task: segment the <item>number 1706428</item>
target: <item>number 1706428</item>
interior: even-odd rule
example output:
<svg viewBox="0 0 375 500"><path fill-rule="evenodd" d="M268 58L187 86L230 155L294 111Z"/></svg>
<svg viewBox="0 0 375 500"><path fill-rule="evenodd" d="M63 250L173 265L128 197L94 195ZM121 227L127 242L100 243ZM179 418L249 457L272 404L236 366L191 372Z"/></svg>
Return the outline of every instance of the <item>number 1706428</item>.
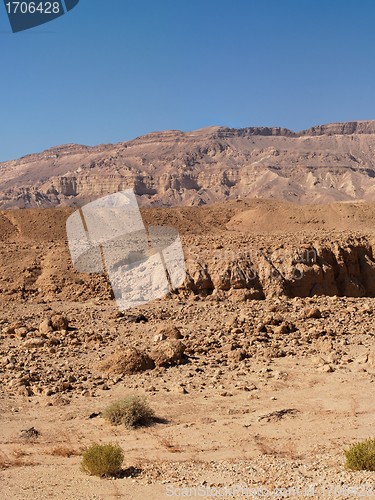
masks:
<svg viewBox="0 0 375 500"><path fill-rule="evenodd" d="M5 3L8 14L59 14L61 10L61 6L60 2L41 1L39 2L22 2L14 1Z"/></svg>

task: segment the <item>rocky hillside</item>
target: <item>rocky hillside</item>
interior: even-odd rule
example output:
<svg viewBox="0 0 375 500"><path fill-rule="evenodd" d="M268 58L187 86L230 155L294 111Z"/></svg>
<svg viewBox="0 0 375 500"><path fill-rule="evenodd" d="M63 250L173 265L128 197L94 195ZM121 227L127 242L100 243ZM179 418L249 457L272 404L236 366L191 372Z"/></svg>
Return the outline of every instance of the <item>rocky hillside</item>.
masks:
<svg viewBox="0 0 375 500"><path fill-rule="evenodd" d="M55 147L38 154L32 154L17 160L0 163L0 208L15 208L69 206L78 206L103 195L133 186L143 205L160 206L195 206L224 200L250 197L279 199L304 203L326 203L336 201L375 200L375 120L317 126L297 133L283 128L255 127L236 129L213 127L186 133L179 131L154 132L128 142L91 147L72 145Z"/></svg>
<svg viewBox="0 0 375 500"><path fill-rule="evenodd" d="M165 209L145 207L142 211L146 225L168 225L176 228L181 236L186 262L187 278L181 293L202 297L215 296L224 299L230 295L240 301L285 296L289 297L332 296L375 297L375 241L373 229L375 222L375 205L367 203L308 206L296 207L293 203L256 200L251 201L229 202L199 208L189 207ZM0 212L0 259L2 271L0 278L1 301L88 300L98 298L112 299L112 291L105 276L80 273L73 269L66 240L65 222L72 209L10 210Z"/></svg>

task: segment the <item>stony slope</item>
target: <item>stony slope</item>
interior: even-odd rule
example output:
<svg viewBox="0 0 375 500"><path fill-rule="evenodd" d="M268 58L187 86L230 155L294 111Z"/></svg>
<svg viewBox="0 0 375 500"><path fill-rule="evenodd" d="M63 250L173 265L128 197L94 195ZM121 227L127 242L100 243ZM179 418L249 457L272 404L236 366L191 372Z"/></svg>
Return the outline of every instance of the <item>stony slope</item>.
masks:
<svg viewBox="0 0 375 500"><path fill-rule="evenodd" d="M124 143L91 147L68 145L56 147L12 161L0 163L0 208L31 207L76 206L105 194L133 187L144 205L198 205L242 197L273 198L304 203L328 203L334 201L375 200L375 121L364 121L317 126L297 133L284 128L255 127L240 129L213 127L186 133L179 131L155 132Z"/></svg>
<svg viewBox="0 0 375 500"><path fill-rule="evenodd" d="M363 297L375 297L375 205L364 203L337 203L332 205L302 206L298 211L293 203L261 200L247 200L239 202L227 202L206 207L160 208L143 208L142 212L146 225L168 225L176 228L181 234L188 274L184 291L203 296L217 294L224 298L229 295L238 296L238 300L257 299L276 296L301 297L320 295ZM71 263L66 238L65 222L72 208L35 210L11 210L0 212L0 260L2 271L0 279L1 298L6 301L73 300L85 300L97 297L111 298L111 289L104 276L79 273L74 270Z"/></svg>

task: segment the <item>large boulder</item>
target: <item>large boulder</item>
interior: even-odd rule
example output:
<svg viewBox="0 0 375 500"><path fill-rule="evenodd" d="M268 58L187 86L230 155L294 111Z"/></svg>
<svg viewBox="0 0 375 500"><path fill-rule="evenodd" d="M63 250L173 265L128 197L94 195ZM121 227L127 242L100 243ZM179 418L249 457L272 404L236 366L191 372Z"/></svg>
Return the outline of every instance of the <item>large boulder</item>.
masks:
<svg viewBox="0 0 375 500"><path fill-rule="evenodd" d="M160 336L165 338L166 339L182 339L183 337L178 327L176 327L173 323L169 322L170 323L166 323L159 326L156 333Z"/></svg>
<svg viewBox="0 0 375 500"><path fill-rule="evenodd" d="M167 367L183 363L185 359L184 353L187 347L179 340L170 339L159 343L156 348L151 351L150 355L151 359L152 359L157 367Z"/></svg>
<svg viewBox="0 0 375 500"><path fill-rule="evenodd" d="M99 370L107 372L116 375L127 375L152 369L155 367L154 361L144 352L133 347L129 347L118 351L117 351L102 361L98 366Z"/></svg>

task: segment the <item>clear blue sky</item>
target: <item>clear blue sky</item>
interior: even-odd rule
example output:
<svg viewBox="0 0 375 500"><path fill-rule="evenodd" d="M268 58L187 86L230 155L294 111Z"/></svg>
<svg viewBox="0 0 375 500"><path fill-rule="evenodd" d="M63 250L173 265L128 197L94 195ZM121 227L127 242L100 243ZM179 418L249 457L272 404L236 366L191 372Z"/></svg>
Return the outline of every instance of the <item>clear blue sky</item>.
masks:
<svg viewBox="0 0 375 500"><path fill-rule="evenodd" d="M69 13L46 25L18 34L11 34L4 6L0 5L1 76L1 114L0 162L55 145L74 142L89 145L126 140L154 130L174 129L189 130L212 125L243 127L254 125L284 126L296 130L327 122L375 118L375 2L370 0L201 0L80 0L79 5Z"/></svg>

